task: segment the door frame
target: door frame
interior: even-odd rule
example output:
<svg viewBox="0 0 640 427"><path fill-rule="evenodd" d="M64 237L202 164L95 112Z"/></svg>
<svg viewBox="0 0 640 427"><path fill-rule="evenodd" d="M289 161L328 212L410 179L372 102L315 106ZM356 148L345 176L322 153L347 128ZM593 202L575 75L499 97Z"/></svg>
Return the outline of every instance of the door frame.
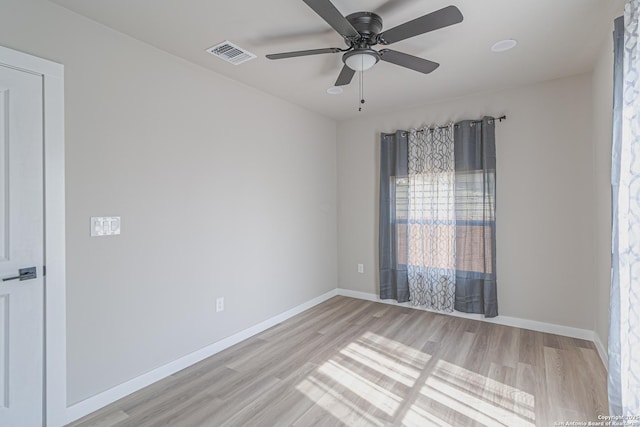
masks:
<svg viewBox="0 0 640 427"><path fill-rule="evenodd" d="M47 274L44 278L44 338L43 424L50 427L66 425L67 394L66 343L66 290L65 261L65 189L64 124L64 67L60 64L0 46L0 64L16 69L40 75L43 83L43 101L44 211L44 260Z"/></svg>

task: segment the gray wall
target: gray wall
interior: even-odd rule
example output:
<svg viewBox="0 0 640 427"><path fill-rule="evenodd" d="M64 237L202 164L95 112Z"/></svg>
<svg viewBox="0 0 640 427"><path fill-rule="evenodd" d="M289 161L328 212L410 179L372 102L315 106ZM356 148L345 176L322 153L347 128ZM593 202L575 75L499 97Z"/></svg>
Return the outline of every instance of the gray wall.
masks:
<svg viewBox="0 0 640 427"><path fill-rule="evenodd" d="M65 64L68 319L68 401L72 404L135 377L336 288L336 122L227 79L120 34L43 0L0 0L0 44ZM121 215L122 233L121 237L89 238L89 217ZM226 311L215 314L215 297L225 296Z"/></svg>
<svg viewBox="0 0 640 427"><path fill-rule="evenodd" d="M593 168L591 73L495 93L479 95L405 111L392 112L386 115L342 122L338 126L338 239L339 255L338 278L340 288L377 294L377 205L379 150L379 133L466 118L480 118L483 114L496 115L506 114L509 119L497 125L497 267L500 313L504 315L593 330L595 275ZM357 274L357 263L365 263L365 274Z"/></svg>

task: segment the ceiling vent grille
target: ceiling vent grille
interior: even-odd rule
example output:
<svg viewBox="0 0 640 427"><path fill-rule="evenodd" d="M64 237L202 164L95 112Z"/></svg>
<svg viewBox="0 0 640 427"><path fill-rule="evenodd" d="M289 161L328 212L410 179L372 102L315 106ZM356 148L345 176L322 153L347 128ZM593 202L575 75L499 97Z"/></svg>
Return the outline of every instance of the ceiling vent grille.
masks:
<svg viewBox="0 0 640 427"><path fill-rule="evenodd" d="M223 42L205 50L213 55L233 64L238 65L242 63L250 60L255 58L257 56L247 51L228 41Z"/></svg>

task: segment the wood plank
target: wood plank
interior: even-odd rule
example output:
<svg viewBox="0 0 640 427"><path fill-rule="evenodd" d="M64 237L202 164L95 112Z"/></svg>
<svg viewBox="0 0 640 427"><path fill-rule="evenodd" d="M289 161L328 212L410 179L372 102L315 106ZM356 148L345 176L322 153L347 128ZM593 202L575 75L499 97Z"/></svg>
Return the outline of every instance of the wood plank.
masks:
<svg viewBox="0 0 640 427"><path fill-rule="evenodd" d="M129 418L127 414L120 410L108 410L103 412L97 411L95 415L90 418L78 423L72 423L68 426L75 426L80 424L84 427L110 427L116 424Z"/></svg>

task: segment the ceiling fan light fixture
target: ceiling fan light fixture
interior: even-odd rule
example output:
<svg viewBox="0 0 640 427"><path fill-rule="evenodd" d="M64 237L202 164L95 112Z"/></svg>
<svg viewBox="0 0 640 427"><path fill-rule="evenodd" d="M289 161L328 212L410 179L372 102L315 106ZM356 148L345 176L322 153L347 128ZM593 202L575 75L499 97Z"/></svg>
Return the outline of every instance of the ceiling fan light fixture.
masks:
<svg viewBox="0 0 640 427"><path fill-rule="evenodd" d="M364 49L356 49L352 51L348 52L343 55L343 60L346 65L350 68L355 71L365 71L370 69L378 62L380 58L379 53L372 49Z"/></svg>

